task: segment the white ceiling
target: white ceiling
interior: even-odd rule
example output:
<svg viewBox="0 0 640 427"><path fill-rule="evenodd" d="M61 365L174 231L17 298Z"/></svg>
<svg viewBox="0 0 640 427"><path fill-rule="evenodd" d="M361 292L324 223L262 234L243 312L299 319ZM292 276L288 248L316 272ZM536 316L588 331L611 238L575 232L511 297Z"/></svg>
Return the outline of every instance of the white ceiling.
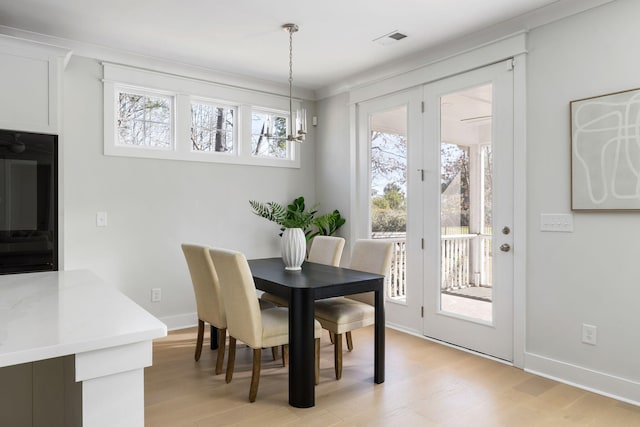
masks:
<svg viewBox="0 0 640 427"><path fill-rule="evenodd" d="M220 71L240 74L281 83L287 82L288 73L288 34L281 29L282 24L292 22L299 25L300 31L294 35L294 82L296 86L313 90L334 84L371 68L397 60L478 31L553 3L568 3L576 0L386 0L226 0L0 0L0 25L8 27L174 61ZM373 39L396 30L407 35L406 39L384 46L374 43Z"/></svg>

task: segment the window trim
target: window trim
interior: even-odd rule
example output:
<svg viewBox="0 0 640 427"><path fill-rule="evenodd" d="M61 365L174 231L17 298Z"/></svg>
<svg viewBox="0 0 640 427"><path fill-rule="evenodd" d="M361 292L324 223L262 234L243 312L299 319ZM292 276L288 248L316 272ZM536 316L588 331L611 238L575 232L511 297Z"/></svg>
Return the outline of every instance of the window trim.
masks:
<svg viewBox="0 0 640 427"><path fill-rule="evenodd" d="M288 97L195 79L115 64L103 63L104 73L103 83L104 97L104 156L115 156L189 161L291 168L300 168L300 144L288 142L287 150L288 158L253 157L251 153L251 115L253 110L274 112L288 116ZM126 88L139 92L172 96L173 145L171 150L158 149L151 147L118 145L117 140L117 91ZM234 129L236 141L233 153L201 152L191 151L191 104L202 103L220 104L236 108L236 112Z"/></svg>

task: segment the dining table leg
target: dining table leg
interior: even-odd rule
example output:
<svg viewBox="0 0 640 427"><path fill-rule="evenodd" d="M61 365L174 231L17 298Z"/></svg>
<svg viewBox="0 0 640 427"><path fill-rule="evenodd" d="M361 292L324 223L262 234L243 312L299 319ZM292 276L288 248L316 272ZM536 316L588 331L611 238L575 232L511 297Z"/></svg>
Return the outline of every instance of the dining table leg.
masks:
<svg viewBox="0 0 640 427"><path fill-rule="evenodd" d="M217 328L212 325L211 324L210 331L210 349L213 350L218 349L219 345L218 338L218 328Z"/></svg>
<svg viewBox="0 0 640 427"><path fill-rule="evenodd" d="M384 302L384 293L382 289L374 291L375 297L375 315L374 338L374 382L378 384L385 382L385 325Z"/></svg>
<svg viewBox="0 0 640 427"><path fill-rule="evenodd" d="M313 289L298 289L292 288L290 292L289 307L289 404L294 407L303 408L313 407L315 403L315 357L314 324L314 306Z"/></svg>

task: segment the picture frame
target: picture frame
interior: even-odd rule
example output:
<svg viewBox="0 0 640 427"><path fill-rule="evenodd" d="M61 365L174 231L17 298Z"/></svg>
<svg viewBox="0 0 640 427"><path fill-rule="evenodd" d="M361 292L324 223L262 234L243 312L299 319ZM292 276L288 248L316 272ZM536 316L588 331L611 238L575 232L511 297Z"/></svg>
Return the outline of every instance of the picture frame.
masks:
<svg viewBox="0 0 640 427"><path fill-rule="evenodd" d="M640 211L640 88L636 88L572 101L570 103L571 141L571 211Z"/></svg>

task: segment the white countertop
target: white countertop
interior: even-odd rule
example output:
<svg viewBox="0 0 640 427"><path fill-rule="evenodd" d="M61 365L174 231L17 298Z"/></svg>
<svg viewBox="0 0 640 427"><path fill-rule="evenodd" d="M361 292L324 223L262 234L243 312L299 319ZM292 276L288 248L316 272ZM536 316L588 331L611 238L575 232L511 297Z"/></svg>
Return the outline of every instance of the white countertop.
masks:
<svg viewBox="0 0 640 427"><path fill-rule="evenodd" d="M139 306L114 287L109 286L91 272L85 270L0 275L0 367L29 362L155 339L167 335L166 325Z"/></svg>

